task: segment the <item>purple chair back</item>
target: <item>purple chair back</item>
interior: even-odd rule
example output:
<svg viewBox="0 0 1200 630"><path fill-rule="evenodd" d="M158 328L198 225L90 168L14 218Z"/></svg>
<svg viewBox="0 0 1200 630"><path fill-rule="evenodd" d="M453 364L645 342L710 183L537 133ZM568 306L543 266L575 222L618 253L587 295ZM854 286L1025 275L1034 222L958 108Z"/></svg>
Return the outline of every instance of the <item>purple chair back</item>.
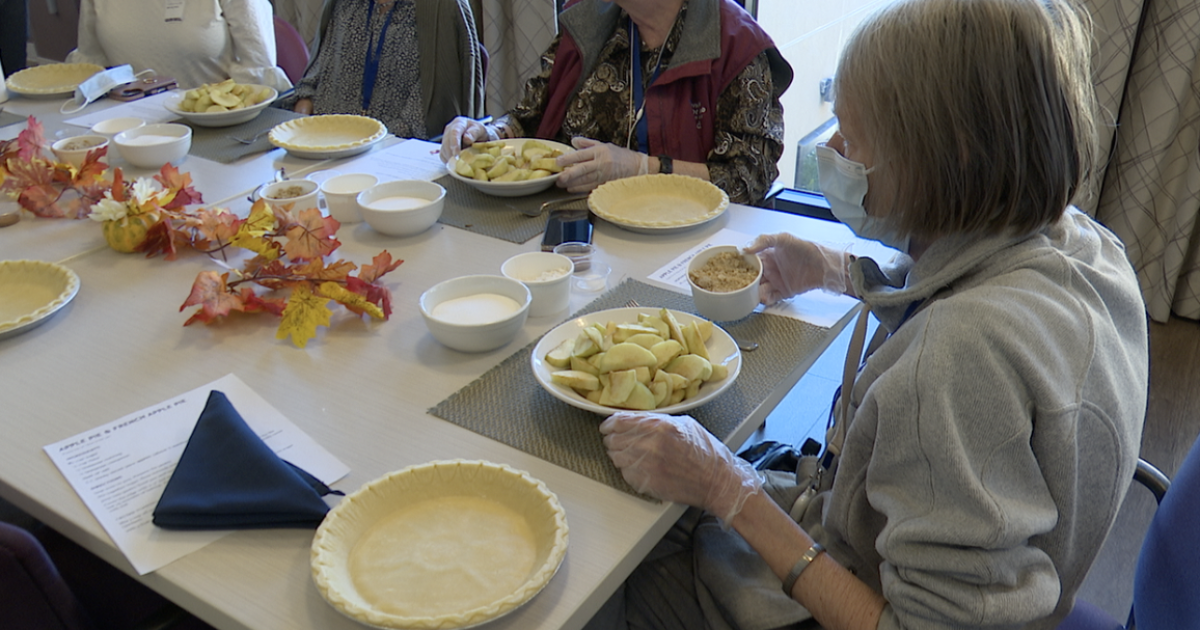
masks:
<svg viewBox="0 0 1200 630"><path fill-rule="evenodd" d="M274 28L276 44L277 65L284 70L290 81L295 84L303 77L309 63L310 55L308 48L302 37L294 26L278 16L274 16Z"/></svg>
<svg viewBox="0 0 1200 630"><path fill-rule="evenodd" d="M92 630L93 626L83 608L38 540L25 530L5 522L0 522L0 627L10 630Z"/></svg>
<svg viewBox="0 0 1200 630"><path fill-rule="evenodd" d="M1139 630L1179 630L1200 628L1200 440L1196 440L1174 477L1151 523L1139 555L1134 582L1134 616Z"/></svg>

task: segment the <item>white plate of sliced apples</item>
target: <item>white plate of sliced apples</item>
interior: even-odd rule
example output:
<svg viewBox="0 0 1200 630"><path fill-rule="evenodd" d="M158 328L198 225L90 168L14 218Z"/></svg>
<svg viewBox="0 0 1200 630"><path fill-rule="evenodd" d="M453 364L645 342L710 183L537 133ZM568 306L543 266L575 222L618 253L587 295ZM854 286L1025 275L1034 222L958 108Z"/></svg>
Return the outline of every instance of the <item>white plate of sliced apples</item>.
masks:
<svg viewBox="0 0 1200 630"><path fill-rule="evenodd" d="M740 372L742 356L732 337L720 327L698 316L674 310L639 307L611 309L585 315L564 323L547 333L535 346L531 358L533 373L540 385L554 397L575 407L605 415L624 410L649 410L668 414L681 413L711 401L733 384Z"/></svg>

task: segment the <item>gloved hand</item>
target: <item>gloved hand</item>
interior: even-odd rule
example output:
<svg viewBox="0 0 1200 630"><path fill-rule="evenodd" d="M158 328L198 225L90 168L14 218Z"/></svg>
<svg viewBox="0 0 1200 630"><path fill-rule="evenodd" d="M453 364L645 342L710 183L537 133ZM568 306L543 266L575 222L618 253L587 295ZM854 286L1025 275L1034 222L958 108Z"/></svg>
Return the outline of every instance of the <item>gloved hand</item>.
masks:
<svg viewBox="0 0 1200 630"><path fill-rule="evenodd" d="M704 508L719 517L726 527L741 510L748 498L761 490L762 480L749 462L739 458L706 429L689 416L672 416L660 413L627 411L614 413L600 425L608 455L634 489L658 498Z"/></svg>
<svg viewBox="0 0 1200 630"><path fill-rule="evenodd" d="M835 294L845 294L847 287L847 269L850 260L847 252L806 241L787 233L759 235L752 244L745 249L746 253L757 254L763 264L763 275L760 284L760 302L769 305L816 288Z"/></svg>
<svg viewBox="0 0 1200 630"><path fill-rule="evenodd" d="M646 174L648 170L648 155L584 137L574 137L571 142L577 151L557 157L557 162L564 170L559 177L557 185L568 189L569 193L587 192L608 181L627 177Z"/></svg>
<svg viewBox="0 0 1200 630"><path fill-rule="evenodd" d="M445 163L460 153L462 149L470 146L476 142L499 140L499 135L495 128L470 118L460 116L451 120L444 129L442 143L440 151L440 159Z"/></svg>

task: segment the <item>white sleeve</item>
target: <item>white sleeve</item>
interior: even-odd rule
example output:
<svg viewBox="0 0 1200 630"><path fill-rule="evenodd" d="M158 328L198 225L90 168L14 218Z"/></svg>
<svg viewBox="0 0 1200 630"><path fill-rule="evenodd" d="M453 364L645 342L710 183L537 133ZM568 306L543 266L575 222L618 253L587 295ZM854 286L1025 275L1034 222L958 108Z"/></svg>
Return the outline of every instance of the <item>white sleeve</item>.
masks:
<svg viewBox="0 0 1200 630"><path fill-rule="evenodd" d="M65 61L69 63L93 63L107 68L110 64L97 36L97 13L93 0L82 0L79 9L79 22L77 48L70 52Z"/></svg>
<svg viewBox="0 0 1200 630"><path fill-rule="evenodd" d="M277 66L272 8L268 0L220 0L221 9L229 30L233 54L225 60L228 65L225 69L229 76L239 83L256 83L270 86L282 92L293 86L282 69Z"/></svg>

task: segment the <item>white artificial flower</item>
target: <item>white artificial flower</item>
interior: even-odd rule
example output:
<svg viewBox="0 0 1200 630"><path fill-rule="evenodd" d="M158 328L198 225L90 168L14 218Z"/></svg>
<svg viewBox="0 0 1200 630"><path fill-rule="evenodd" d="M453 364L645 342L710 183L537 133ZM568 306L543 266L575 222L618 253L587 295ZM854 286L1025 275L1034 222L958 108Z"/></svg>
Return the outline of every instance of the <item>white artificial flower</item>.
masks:
<svg viewBox="0 0 1200 630"><path fill-rule="evenodd" d="M142 206L156 198L160 192L155 181L148 178L139 178L133 182L132 188L133 196L138 206Z"/></svg>
<svg viewBox="0 0 1200 630"><path fill-rule="evenodd" d="M128 207L126 203L116 201L112 199L110 195L106 193L105 197L93 205L89 218L98 222L113 221L121 219L127 216L128 212Z"/></svg>

